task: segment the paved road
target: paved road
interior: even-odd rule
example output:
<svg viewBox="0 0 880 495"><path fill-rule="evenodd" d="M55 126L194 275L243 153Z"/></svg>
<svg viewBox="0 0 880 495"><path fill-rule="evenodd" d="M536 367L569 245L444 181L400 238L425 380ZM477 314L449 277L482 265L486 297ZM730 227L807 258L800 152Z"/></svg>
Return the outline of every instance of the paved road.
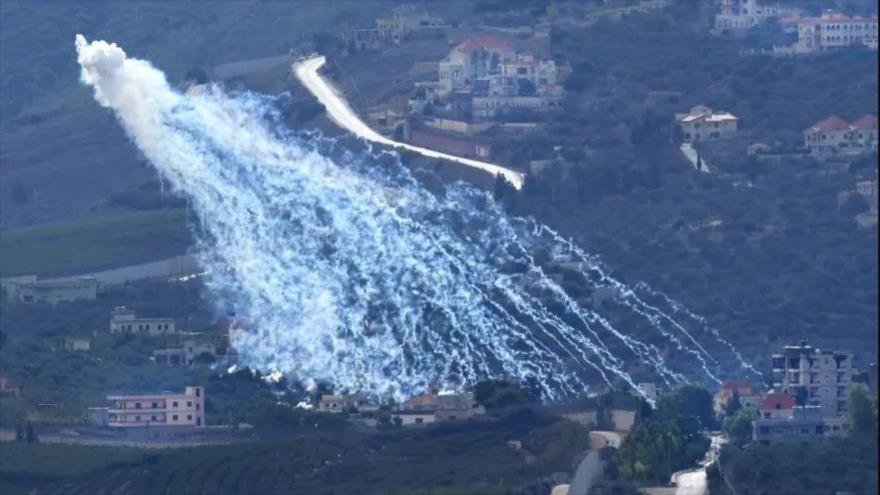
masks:
<svg viewBox="0 0 880 495"><path fill-rule="evenodd" d="M711 173L711 169L706 162L704 158L700 157L697 152L690 143L685 143L680 146L680 150L696 170L701 171L705 173ZM702 161L701 168L697 168L698 166L698 158Z"/></svg>
<svg viewBox="0 0 880 495"><path fill-rule="evenodd" d="M309 92L313 94L325 108L331 119L339 126L366 140L398 148L402 148L428 157L448 160L485 171L493 175L502 174L516 189L521 189L523 181L523 174L514 170L503 167L499 165L456 156L392 140L380 134L369 127L358 117L338 91L336 91L328 81L319 74L319 69L325 64L326 60L324 56L316 56L293 64L292 69L297 78Z"/></svg>
<svg viewBox="0 0 880 495"><path fill-rule="evenodd" d="M622 437L620 433L612 431L591 431L589 435L597 435L603 437L607 443L608 446L614 448L619 448L622 442Z"/></svg>
<svg viewBox="0 0 880 495"><path fill-rule="evenodd" d="M569 486L568 495L587 495L593 484L601 478L603 470L603 464L601 460L599 451L589 451L587 455L578 466L574 477Z"/></svg>

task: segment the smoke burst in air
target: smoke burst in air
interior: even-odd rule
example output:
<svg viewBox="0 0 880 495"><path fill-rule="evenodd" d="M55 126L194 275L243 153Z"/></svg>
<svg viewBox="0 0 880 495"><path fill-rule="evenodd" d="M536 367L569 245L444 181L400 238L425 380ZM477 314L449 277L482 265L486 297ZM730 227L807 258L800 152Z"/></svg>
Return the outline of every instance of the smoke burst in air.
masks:
<svg viewBox="0 0 880 495"><path fill-rule="evenodd" d="M612 277L602 264L548 228L525 219L506 217L485 192L458 183L435 195L419 185L391 152L368 149L358 152L312 133L298 133L284 129L271 98L252 94L229 94L215 86L191 95L172 90L162 73L145 61L128 58L120 47L101 41L89 43L78 34L76 44L83 83L94 87L96 101L114 111L128 134L173 189L187 197L198 217L197 256L211 275L206 283L217 299L230 302L247 325L232 341L243 365L305 382L326 381L341 389L364 391L376 396L407 396L435 381L458 387L489 376L509 376L534 386L546 400L584 393L587 383L637 384L628 371L634 367L662 382L714 381L719 366L709 347L730 359L730 350L717 334L675 320L681 308L666 311L644 287L634 290ZM608 298L601 312L588 299Z"/></svg>

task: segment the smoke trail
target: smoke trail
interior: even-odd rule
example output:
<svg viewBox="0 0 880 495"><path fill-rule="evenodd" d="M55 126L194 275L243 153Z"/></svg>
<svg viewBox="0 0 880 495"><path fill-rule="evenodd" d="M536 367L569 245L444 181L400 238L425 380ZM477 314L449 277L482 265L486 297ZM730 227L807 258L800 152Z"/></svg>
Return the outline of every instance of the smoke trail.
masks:
<svg viewBox="0 0 880 495"><path fill-rule="evenodd" d="M76 44L83 82L94 87L97 102L115 112L124 129L173 190L188 197L198 217L197 256L211 275L205 282L218 300L229 301L247 324L232 340L242 363L278 377L282 374L304 382L327 381L342 389L365 391L376 396L405 396L420 391L427 383L439 381L459 387L489 376L509 376L535 386L545 400L580 394L597 381L638 388L631 369L669 383L714 380L715 357L671 315L639 298L635 291L610 276L598 261L549 229L530 220L506 217L486 193L460 183L435 194L418 185L395 155L357 142L343 144L308 132L295 133L282 126L272 98L251 94L228 94L216 86L184 95L171 89L162 73L145 61L128 58L120 47L99 40L90 44L78 34ZM601 289L615 295L600 315L596 299Z"/></svg>

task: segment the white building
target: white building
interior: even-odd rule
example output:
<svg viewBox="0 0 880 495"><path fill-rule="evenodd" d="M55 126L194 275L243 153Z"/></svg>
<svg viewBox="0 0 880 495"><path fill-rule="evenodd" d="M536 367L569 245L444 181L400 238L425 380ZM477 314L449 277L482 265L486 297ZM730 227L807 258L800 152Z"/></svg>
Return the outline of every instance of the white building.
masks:
<svg viewBox="0 0 880 495"><path fill-rule="evenodd" d="M96 278L86 277L66 280L46 281L39 281L34 277L25 278L20 282L11 282L9 286L17 300L27 303L42 302L53 304L64 302L71 302L79 300L96 300L98 285Z"/></svg>
<svg viewBox="0 0 880 495"><path fill-rule="evenodd" d="M131 310L124 306L120 306L115 308L111 313L110 324L110 334L124 333L154 335L158 335L172 333L176 333L175 323L173 318L137 318L135 311Z"/></svg>
<svg viewBox="0 0 880 495"><path fill-rule="evenodd" d="M767 19L776 17L781 13L778 4L769 2L760 2L757 0L720 0L720 11L715 17L715 28L718 30L743 30L748 29Z"/></svg>
<svg viewBox="0 0 880 495"><path fill-rule="evenodd" d="M736 135L738 128L738 118L729 112L714 112L710 107L698 105L692 108L688 113L676 114L676 120L681 129L683 142L690 143L721 139Z"/></svg>
<svg viewBox="0 0 880 495"><path fill-rule="evenodd" d="M170 394L166 393L135 395L111 395L107 397L111 405L107 412L108 426L119 428L172 427L205 428L206 424L204 412L205 396L203 387L190 386L185 388L183 394Z"/></svg>
<svg viewBox="0 0 880 495"><path fill-rule="evenodd" d="M810 53L851 46L864 46L874 50L878 49L878 17L849 17L833 11L824 12L820 17L797 17L787 18L780 21L785 25L796 26L799 40L790 48L795 53Z"/></svg>
<svg viewBox="0 0 880 495"><path fill-rule="evenodd" d="M830 417L847 415L849 395L853 388L854 354L850 352L824 351L808 345L803 340L798 346L784 346L782 353L772 355L772 374L774 390L795 397L802 394L806 401L805 405L821 407L823 414Z"/></svg>

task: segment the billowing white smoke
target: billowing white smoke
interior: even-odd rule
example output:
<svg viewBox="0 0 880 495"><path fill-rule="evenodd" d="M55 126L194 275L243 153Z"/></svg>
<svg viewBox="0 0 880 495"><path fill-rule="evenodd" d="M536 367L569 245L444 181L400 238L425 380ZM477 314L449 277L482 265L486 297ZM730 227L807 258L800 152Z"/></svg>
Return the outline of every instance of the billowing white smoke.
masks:
<svg viewBox="0 0 880 495"><path fill-rule="evenodd" d="M394 154L372 150L353 152L315 135L297 135L283 129L270 99L250 94L228 95L215 86L192 95L172 91L162 73L144 61L128 58L118 46L77 36L76 44L83 82L94 87L97 102L114 110L128 134L169 184L188 198L199 217L197 255L212 275L207 283L217 298L231 302L246 324L233 342L244 365L306 382L327 381L341 389L365 391L376 396L405 396L419 391L430 381L462 386L487 376L509 376L533 384L546 399L582 393L588 380L635 383L625 369L634 362L667 383L715 378L716 360L682 323L609 276L601 264L546 228L529 221L505 217L485 193L463 185L450 186L442 196L428 192L409 176ZM566 276L581 285L614 295L610 308L645 334L639 340L619 329L599 313L576 302L545 269L565 265ZM717 343L710 331L699 332Z"/></svg>

